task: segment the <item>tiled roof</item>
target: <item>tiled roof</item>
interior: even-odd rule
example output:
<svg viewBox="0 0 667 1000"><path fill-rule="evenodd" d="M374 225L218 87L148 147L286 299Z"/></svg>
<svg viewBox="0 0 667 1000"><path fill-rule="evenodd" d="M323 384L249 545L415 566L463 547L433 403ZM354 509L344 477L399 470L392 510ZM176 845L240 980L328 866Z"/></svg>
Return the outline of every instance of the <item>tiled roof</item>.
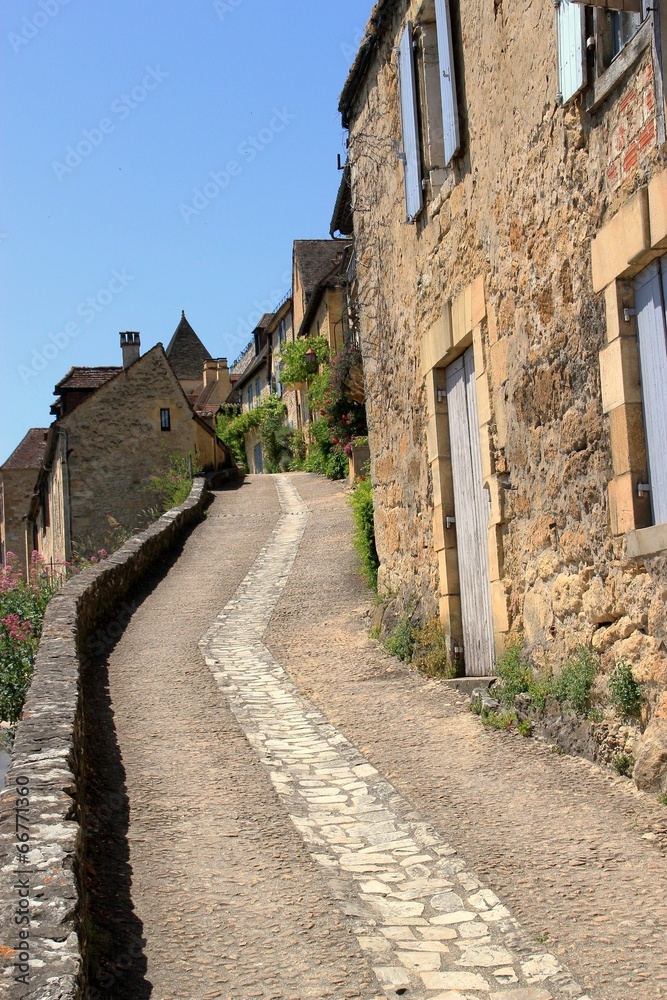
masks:
<svg viewBox="0 0 667 1000"><path fill-rule="evenodd" d="M118 366L103 366L99 367L73 367L61 381L55 386L54 394L58 395L64 390L77 390L96 389L107 382L123 369Z"/></svg>
<svg viewBox="0 0 667 1000"><path fill-rule="evenodd" d="M166 355L178 379L202 379L204 361L213 359L187 320L183 310L181 319L166 349Z"/></svg>
<svg viewBox="0 0 667 1000"><path fill-rule="evenodd" d="M374 6L365 30L365 34L349 73L339 100L339 110L341 114L344 128L349 128L350 122L350 113L356 97L368 72L372 58L385 30L388 26L393 15L399 9L398 0L377 0Z"/></svg>
<svg viewBox="0 0 667 1000"><path fill-rule="evenodd" d="M46 436L49 430L42 428L31 428L21 442L1 468L6 469L39 469L43 462L46 446Z"/></svg>
<svg viewBox="0 0 667 1000"><path fill-rule="evenodd" d="M307 300L319 282L323 280L335 267L337 254L342 253L347 245L348 241L328 239L330 240L300 240L294 241L294 255L299 271L305 294Z"/></svg>

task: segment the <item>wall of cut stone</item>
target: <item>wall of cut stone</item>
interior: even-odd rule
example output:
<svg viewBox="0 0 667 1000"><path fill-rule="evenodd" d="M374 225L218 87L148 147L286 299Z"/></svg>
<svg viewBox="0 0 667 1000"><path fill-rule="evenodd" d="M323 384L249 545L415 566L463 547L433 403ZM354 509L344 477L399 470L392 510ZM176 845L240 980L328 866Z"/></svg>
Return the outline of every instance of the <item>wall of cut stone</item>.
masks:
<svg viewBox="0 0 667 1000"><path fill-rule="evenodd" d="M8 469L1 473L2 493L2 525L3 557L6 562L6 555L9 551L16 557L20 565L25 568L26 556L26 548L24 523L22 519L26 516L37 478L38 469Z"/></svg>
<svg viewBox="0 0 667 1000"><path fill-rule="evenodd" d="M592 112L584 108L590 92L561 108L557 102L556 35L553 4L488 4L476 1L454 6L454 51L461 120L462 153L425 192L426 207L414 223L406 225L399 102L396 46L408 17L418 22L424 3L396 3L365 82L352 107L349 148L356 243L360 322L375 499L380 588L427 617L438 612L440 570L433 532L434 484L427 446L428 405L420 356L421 341L442 318L447 304L482 278L486 315L480 324L477 360L482 360L488 391L486 459L493 477L503 476L502 517L497 525L502 598L509 631L522 631L538 662L556 668L577 645L592 643L605 653L604 668L626 653L647 685L650 713L667 713L664 609L667 583L664 559L629 559L624 538L611 532L608 487L614 475L611 445L612 423L602 407L599 356L606 339L605 301L591 283L591 240L648 178L664 169L651 49L652 21L644 25L637 56L619 83Z"/></svg>
<svg viewBox="0 0 667 1000"><path fill-rule="evenodd" d="M14 976L27 975L28 981L12 983L14 1000L73 1000L85 994L83 957L86 953L85 926L85 902L76 873L85 863L86 805L82 791L81 691L80 668L86 653L86 642L100 625L114 616L114 610L153 566L202 515L207 495L203 478L195 479L189 498L96 567L89 568L63 586L47 607L34 675L17 731L5 788L0 794L0 897L3 902L0 924L4 964L2 983L9 988ZM13 917L21 906L29 921L17 925ZM33 961L29 971L22 970L21 949ZM17 805L28 821L17 832ZM29 931L26 939L19 936L21 929ZM27 887L28 895L19 895Z"/></svg>

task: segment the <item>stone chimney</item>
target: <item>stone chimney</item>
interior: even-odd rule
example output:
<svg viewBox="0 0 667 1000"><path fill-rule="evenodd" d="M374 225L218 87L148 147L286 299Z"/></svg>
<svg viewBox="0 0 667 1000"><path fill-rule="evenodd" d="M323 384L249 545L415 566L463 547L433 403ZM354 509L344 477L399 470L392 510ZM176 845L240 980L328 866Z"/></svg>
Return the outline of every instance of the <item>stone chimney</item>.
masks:
<svg viewBox="0 0 667 1000"><path fill-rule="evenodd" d="M218 377L218 362L215 360L208 360L204 362L203 383L205 387L216 381Z"/></svg>
<svg viewBox="0 0 667 1000"><path fill-rule="evenodd" d="M123 368L127 368L140 358L140 336L139 332L120 332L120 339L123 362Z"/></svg>

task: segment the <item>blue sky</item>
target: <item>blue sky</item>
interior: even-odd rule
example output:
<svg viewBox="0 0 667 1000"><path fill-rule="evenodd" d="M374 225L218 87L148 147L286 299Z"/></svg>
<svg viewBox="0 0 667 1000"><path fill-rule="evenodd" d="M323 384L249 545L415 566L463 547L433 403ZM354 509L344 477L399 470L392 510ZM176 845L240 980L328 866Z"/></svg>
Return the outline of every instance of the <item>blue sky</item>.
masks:
<svg viewBox="0 0 667 1000"><path fill-rule="evenodd" d="M266 311L289 290L292 240L326 237L340 176L336 168L336 153L344 154L344 137L336 102L372 5L371 0L338 0L333 4L300 0L194 0L166 5L163 0L97 0L14 0L0 10L2 157L0 227L2 358L0 392L0 463L6 459L30 426L48 426L54 385L72 365L120 364L119 330L140 330L143 350L170 339L183 310L213 356L227 356L231 364L247 341L257 312Z"/></svg>

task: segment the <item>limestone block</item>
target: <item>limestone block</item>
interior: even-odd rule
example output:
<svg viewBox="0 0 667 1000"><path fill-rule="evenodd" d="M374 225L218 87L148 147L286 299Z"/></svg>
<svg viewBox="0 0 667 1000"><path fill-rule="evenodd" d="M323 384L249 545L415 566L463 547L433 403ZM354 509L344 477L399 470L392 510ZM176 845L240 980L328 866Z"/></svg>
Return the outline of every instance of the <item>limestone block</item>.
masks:
<svg viewBox="0 0 667 1000"><path fill-rule="evenodd" d="M505 498L505 490L501 484L498 476L492 475L487 478L484 482L484 486L488 491L491 507L489 522L490 525L498 525L502 524L504 520Z"/></svg>
<svg viewBox="0 0 667 1000"><path fill-rule="evenodd" d="M641 631L635 629L627 638L616 641L610 649L614 660L624 659L631 665L634 678L640 683L650 683L663 688L667 682L667 656L662 652L659 641L653 635L648 635Z"/></svg>
<svg viewBox="0 0 667 1000"><path fill-rule="evenodd" d="M460 642L462 639L462 622L460 596L451 594L446 596L442 596L439 601L439 611L440 619L444 632L454 640Z"/></svg>
<svg viewBox="0 0 667 1000"><path fill-rule="evenodd" d="M472 337L474 356L474 369L476 377L482 375L485 371L485 365L482 338L481 326L479 324L473 328Z"/></svg>
<svg viewBox="0 0 667 1000"><path fill-rule="evenodd" d="M456 548L445 548L438 553L439 576L439 592L442 597L453 594L458 594L460 589L459 584L458 554Z"/></svg>
<svg viewBox="0 0 667 1000"><path fill-rule="evenodd" d="M491 437L488 424L485 424L479 428L480 442L480 448L482 472L482 479L485 483L494 473L494 463L492 450Z"/></svg>
<svg viewBox="0 0 667 1000"><path fill-rule="evenodd" d="M642 790L654 792L667 792L667 721L660 719L655 719L647 728L636 755L636 761L633 776L636 786Z"/></svg>
<svg viewBox="0 0 667 1000"><path fill-rule="evenodd" d="M479 426L491 422L491 405L489 385L486 373L476 376L476 394L478 417ZM476 373L477 375L477 368L475 368Z"/></svg>
<svg viewBox="0 0 667 1000"><path fill-rule="evenodd" d="M637 497L637 486L640 478L634 473L626 473L611 480L608 486L608 499L611 528L613 535L620 535L637 528L649 526L651 518L650 502L647 496Z"/></svg>
<svg viewBox="0 0 667 1000"><path fill-rule="evenodd" d="M433 512L433 528L434 548L436 552L443 550L446 544L445 536L446 530L442 505L438 505Z"/></svg>
<svg viewBox="0 0 667 1000"><path fill-rule="evenodd" d="M508 439L508 429L507 396L504 388L499 388L493 394L493 400L496 429L495 439L497 448L502 450L507 447Z"/></svg>
<svg viewBox="0 0 667 1000"><path fill-rule="evenodd" d="M648 186L650 241L652 248L667 249L667 171L662 171L651 179Z"/></svg>
<svg viewBox="0 0 667 1000"><path fill-rule="evenodd" d="M606 287L604 293L605 298L607 342L611 342L620 336L636 336L636 321L634 316L628 316L627 322L624 317L624 308L634 309L634 287L631 281L616 280Z"/></svg>
<svg viewBox="0 0 667 1000"><path fill-rule="evenodd" d="M491 582L502 579L503 573L504 551L502 529L497 525L493 525L488 530L487 541L489 560L490 578Z"/></svg>
<svg viewBox="0 0 667 1000"><path fill-rule="evenodd" d="M581 609L589 621L595 624L602 622L614 621L621 617L623 612L622 608L617 607L613 588L609 586L599 577L595 576L591 580L587 589L582 598L582 605Z"/></svg>
<svg viewBox="0 0 667 1000"><path fill-rule="evenodd" d="M462 341L473 330L472 313L472 286L466 286L459 295L455 297L452 303L452 329L453 341L455 345Z"/></svg>
<svg viewBox="0 0 667 1000"><path fill-rule="evenodd" d="M611 449L614 474L618 476L634 471L642 473L646 471L647 465L644 426L642 407L640 402L628 403L615 407L609 411Z"/></svg>
<svg viewBox="0 0 667 1000"><path fill-rule="evenodd" d="M441 457L430 463L432 472L434 505L436 507L441 506L445 512L446 516L454 516L454 501L451 465L449 459Z"/></svg>
<svg viewBox="0 0 667 1000"><path fill-rule="evenodd" d="M619 337L604 348L599 355L603 412L607 413L612 409L627 403L641 403L641 393L637 342L632 338Z"/></svg>
<svg viewBox="0 0 667 1000"><path fill-rule="evenodd" d="M593 288L595 292L601 291L615 279L629 270L650 248L649 205L647 188L642 188L629 199L618 213L604 226L593 240L591 246Z"/></svg>
<svg viewBox="0 0 667 1000"><path fill-rule="evenodd" d="M582 597L588 586L588 578L582 574L559 574L554 582L552 590L552 605L554 612L560 619L570 615L576 614L582 609Z"/></svg>
<svg viewBox="0 0 667 1000"><path fill-rule="evenodd" d="M507 603L507 598L504 585L502 581L494 581L490 583L492 617L494 633L506 633L509 629L509 621Z"/></svg>
<svg viewBox="0 0 667 1000"><path fill-rule="evenodd" d="M506 382L509 376L509 349L511 338L509 335L500 339L490 347L490 371L492 386L496 390Z"/></svg>
<svg viewBox="0 0 667 1000"><path fill-rule="evenodd" d="M453 344L452 325L452 309L451 302L446 302L441 315L438 320L422 338L421 347L421 355L422 372L425 376L430 370L439 365L452 348Z"/></svg>
<svg viewBox="0 0 667 1000"><path fill-rule="evenodd" d="M487 326L489 339L489 343L493 344L497 342L498 338L497 320L494 308L489 308L487 311Z"/></svg>
<svg viewBox="0 0 667 1000"><path fill-rule="evenodd" d="M523 624L525 637L528 643L532 645L537 642L544 642L554 619L551 604L546 595L535 590L531 590L525 595L523 609Z"/></svg>
<svg viewBox="0 0 667 1000"><path fill-rule="evenodd" d="M433 368L425 375L425 387L427 403L427 416L432 417L438 414L447 414L446 389L446 382L444 369L440 368Z"/></svg>
<svg viewBox="0 0 667 1000"><path fill-rule="evenodd" d="M623 616L611 625L607 627L600 628L592 635L591 644L597 652L603 653L617 642L621 641L627 638L635 631L641 627L641 622L637 622L628 616Z"/></svg>
<svg viewBox="0 0 667 1000"><path fill-rule="evenodd" d="M486 315L486 308L484 284L484 275L479 275L471 285L471 322L474 327L481 323Z"/></svg>
<svg viewBox="0 0 667 1000"><path fill-rule="evenodd" d="M667 552L667 524L660 524L647 527L634 531L629 532L627 536L627 555L632 558L642 557Z"/></svg>
<svg viewBox="0 0 667 1000"><path fill-rule="evenodd" d="M450 446L447 413L441 413L429 418L426 425L426 436L429 461L433 462L437 458L450 458Z"/></svg>

